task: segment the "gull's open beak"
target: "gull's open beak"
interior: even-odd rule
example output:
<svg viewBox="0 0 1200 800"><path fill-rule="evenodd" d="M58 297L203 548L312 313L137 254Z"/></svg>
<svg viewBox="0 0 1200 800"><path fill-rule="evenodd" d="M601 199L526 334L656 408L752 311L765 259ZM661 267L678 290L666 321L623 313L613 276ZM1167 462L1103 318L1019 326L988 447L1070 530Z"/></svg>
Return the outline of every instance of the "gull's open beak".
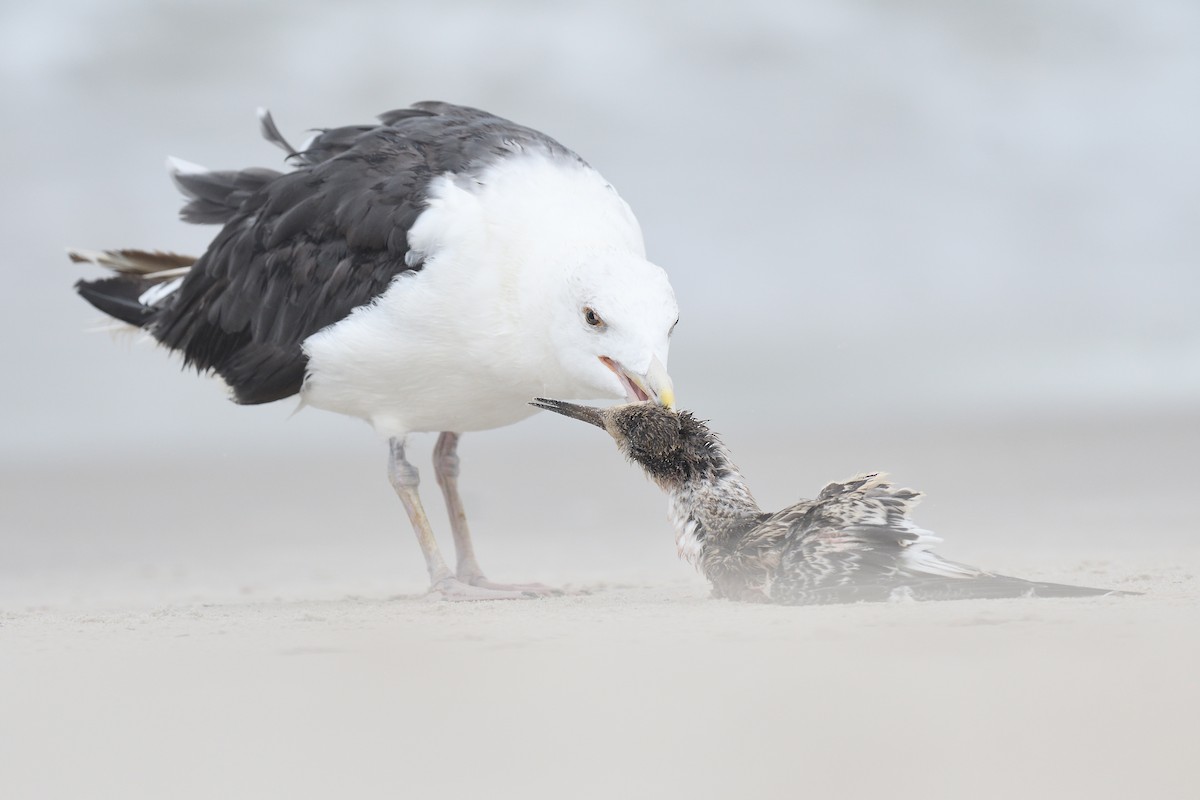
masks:
<svg viewBox="0 0 1200 800"><path fill-rule="evenodd" d="M562 401L536 397L530 405L543 409L553 411L562 415L584 421L605 429L603 417L601 410L596 408L574 404Z"/></svg>
<svg viewBox="0 0 1200 800"><path fill-rule="evenodd" d="M618 362L601 355L600 360L617 375L626 391L628 400L633 402L653 400L670 409L675 409L675 396L671 379L662 363L656 357L652 357L645 374L639 374L628 369Z"/></svg>

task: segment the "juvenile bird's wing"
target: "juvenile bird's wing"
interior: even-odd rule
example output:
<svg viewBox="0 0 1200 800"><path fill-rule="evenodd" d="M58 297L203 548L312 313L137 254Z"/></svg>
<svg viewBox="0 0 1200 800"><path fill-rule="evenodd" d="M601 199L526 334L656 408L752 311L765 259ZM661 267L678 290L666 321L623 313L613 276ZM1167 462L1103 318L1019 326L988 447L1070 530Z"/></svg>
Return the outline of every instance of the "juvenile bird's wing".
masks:
<svg viewBox="0 0 1200 800"><path fill-rule="evenodd" d="M883 474L870 474L826 486L815 500L778 513L773 521L788 527L783 554L770 588L773 601L792 604L813 604L912 599L952 599L1033 596L1063 596L1105 594L1106 590L1029 581L994 574L941 558L930 549L941 539L914 524L908 516L921 495L916 491L893 487Z"/></svg>

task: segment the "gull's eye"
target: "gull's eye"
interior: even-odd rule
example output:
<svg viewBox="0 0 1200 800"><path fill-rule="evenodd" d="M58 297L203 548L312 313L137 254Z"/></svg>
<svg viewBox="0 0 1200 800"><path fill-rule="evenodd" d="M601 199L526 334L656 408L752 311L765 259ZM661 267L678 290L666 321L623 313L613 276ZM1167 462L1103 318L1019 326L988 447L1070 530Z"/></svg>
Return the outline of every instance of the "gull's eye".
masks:
<svg viewBox="0 0 1200 800"><path fill-rule="evenodd" d="M590 307L584 307L583 312L584 319L588 325L597 328L601 328L605 327L605 321Z"/></svg>

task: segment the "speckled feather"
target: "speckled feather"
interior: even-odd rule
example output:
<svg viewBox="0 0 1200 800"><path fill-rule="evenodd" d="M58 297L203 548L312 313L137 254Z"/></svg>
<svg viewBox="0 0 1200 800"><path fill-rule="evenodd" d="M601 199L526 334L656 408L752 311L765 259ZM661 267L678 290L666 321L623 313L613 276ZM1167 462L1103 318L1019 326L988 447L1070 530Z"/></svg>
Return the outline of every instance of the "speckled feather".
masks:
<svg viewBox="0 0 1200 800"><path fill-rule="evenodd" d="M994 574L943 559L930 549L939 539L910 520L911 511L921 494L891 485L880 473L861 475L845 482L828 484L815 499L802 501L774 513L762 512L718 436L688 411L676 412L648 402L600 410L542 399L534 404L605 427L628 458L640 466L666 492L680 554L697 565L711 582L715 596L737 600L797 605L914 599L933 600L1035 596L1075 596L1121 594L1102 589L1031 581Z"/></svg>

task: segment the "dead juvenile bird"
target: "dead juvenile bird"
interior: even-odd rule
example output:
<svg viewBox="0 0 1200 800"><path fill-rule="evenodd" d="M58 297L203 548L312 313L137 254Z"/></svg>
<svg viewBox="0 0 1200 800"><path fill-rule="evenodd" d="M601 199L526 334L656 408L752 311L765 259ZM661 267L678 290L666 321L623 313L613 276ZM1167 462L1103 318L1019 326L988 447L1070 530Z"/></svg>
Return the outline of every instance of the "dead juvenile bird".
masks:
<svg viewBox="0 0 1200 800"><path fill-rule="evenodd" d="M655 403L637 403L601 409L537 397L532 405L599 426L613 437L620 450L667 493L679 554L702 570L713 586L714 596L744 601L803 605L911 599L924 600L1024 597L1071 597L1129 593L1094 588L1026 580L994 574L943 559L930 549L940 539L912 523L908 515L921 494L892 486L881 473L861 475L845 482L828 484L815 500L803 501L775 513L762 512L719 438L688 411L675 411Z"/></svg>

